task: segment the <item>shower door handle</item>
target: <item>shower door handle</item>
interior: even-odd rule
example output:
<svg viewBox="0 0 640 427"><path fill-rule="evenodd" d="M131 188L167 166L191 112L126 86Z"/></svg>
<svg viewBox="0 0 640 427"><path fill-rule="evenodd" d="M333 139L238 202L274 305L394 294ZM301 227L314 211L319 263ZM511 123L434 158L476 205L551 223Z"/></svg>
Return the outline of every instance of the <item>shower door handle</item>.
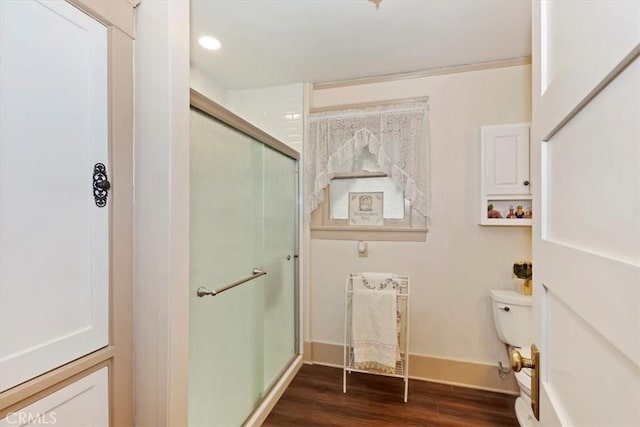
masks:
<svg viewBox="0 0 640 427"><path fill-rule="evenodd" d="M252 275L215 290L211 290L205 287L199 287L196 292L197 297L211 296L215 296L225 291L247 282L256 278L263 276L268 273L257 268L252 269Z"/></svg>

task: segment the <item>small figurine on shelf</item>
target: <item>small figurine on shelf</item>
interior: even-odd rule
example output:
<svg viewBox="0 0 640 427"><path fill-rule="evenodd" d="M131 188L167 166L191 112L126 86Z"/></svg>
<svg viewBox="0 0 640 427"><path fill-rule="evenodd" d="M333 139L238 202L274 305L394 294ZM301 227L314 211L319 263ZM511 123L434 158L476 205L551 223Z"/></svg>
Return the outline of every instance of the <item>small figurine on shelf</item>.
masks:
<svg viewBox="0 0 640 427"><path fill-rule="evenodd" d="M525 218L525 213L522 205L518 205L517 208L517 212L516 210L515 217L518 218Z"/></svg>
<svg viewBox="0 0 640 427"><path fill-rule="evenodd" d="M529 208L526 213L525 216L525 218L531 219L532 217L532 210L533 209Z"/></svg>
<svg viewBox="0 0 640 427"><path fill-rule="evenodd" d="M509 208L509 212L506 217L507 219L511 219L516 218L516 216L514 212L514 208L512 204Z"/></svg>
<svg viewBox="0 0 640 427"><path fill-rule="evenodd" d="M497 210L495 210L493 204L489 204L488 207L488 209L487 218L492 219L498 219L503 218L501 213Z"/></svg>

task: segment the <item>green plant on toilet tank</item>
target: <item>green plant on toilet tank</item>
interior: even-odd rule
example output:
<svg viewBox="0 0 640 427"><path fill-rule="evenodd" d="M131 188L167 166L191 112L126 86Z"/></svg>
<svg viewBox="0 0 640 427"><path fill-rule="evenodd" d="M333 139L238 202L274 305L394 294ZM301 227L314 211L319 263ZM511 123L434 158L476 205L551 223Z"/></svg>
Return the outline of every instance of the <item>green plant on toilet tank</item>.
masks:
<svg viewBox="0 0 640 427"><path fill-rule="evenodd" d="M513 264L513 272L514 276L521 279L525 279L530 280L532 277L532 263L528 261L518 261Z"/></svg>

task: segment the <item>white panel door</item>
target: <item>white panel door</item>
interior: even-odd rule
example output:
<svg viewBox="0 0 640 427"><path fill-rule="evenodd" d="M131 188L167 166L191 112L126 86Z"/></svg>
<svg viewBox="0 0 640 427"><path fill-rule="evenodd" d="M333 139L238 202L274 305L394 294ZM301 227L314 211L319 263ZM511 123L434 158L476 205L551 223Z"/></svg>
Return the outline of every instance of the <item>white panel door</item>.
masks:
<svg viewBox="0 0 640 427"><path fill-rule="evenodd" d="M529 124L515 124L513 125L488 126L482 127L482 150L484 171L485 195L529 195Z"/></svg>
<svg viewBox="0 0 640 427"><path fill-rule="evenodd" d="M108 372L109 368L105 367L77 381L26 407L8 414L4 419L0 420L0 427L56 425L67 427L109 427Z"/></svg>
<svg viewBox="0 0 640 427"><path fill-rule="evenodd" d="M541 213L534 218L533 238L535 338L541 352L541 395L540 420L543 426L569 425L582 426L640 426L640 236L640 58L640 1L569 1L538 2L534 4L533 116L532 147L535 182L541 182L534 189L534 211Z"/></svg>
<svg viewBox="0 0 640 427"><path fill-rule="evenodd" d="M108 166L107 93L107 32L105 27L64 1L42 2L26 1L0 1L0 392L102 347L108 344L109 224L109 208L95 206L92 187L93 165L100 162Z"/></svg>

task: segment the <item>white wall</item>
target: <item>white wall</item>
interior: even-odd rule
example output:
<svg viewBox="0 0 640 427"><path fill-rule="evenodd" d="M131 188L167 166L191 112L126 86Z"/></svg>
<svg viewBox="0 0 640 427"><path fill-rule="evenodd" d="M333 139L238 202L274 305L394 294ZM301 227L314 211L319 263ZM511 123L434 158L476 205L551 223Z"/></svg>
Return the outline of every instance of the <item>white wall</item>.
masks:
<svg viewBox="0 0 640 427"><path fill-rule="evenodd" d="M350 272L369 271L385 271L408 275L411 279L411 353L477 362L495 363L499 357L506 361L506 353L495 332L488 291L493 288L511 289L511 266L515 260L531 258L531 230L526 227L482 227L478 225L479 181L479 127L484 125L530 121L531 69L529 65L511 67L370 84L315 90L312 95L312 108L355 103L430 96L433 215L426 242L368 242L368 258L358 258L355 241L311 240L311 283L310 336L306 340L341 344L343 337L343 313L345 276Z"/></svg>
<svg viewBox="0 0 640 427"><path fill-rule="evenodd" d="M134 291L134 375L135 425L159 427L187 425L189 313L188 309L189 255L189 2L142 1L136 10L135 84Z"/></svg>
<svg viewBox="0 0 640 427"><path fill-rule="evenodd" d="M300 83L255 89L239 90L231 90L229 94L230 100L229 104L232 111L271 135L301 152L302 148L304 95L304 85Z"/></svg>
<svg viewBox="0 0 640 427"><path fill-rule="evenodd" d="M221 83L198 68L190 64L190 87L204 95L219 104L229 109L229 89Z"/></svg>
<svg viewBox="0 0 640 427"><path fill-rule="evenodd" d="M217 103L223 106L252 124L288 145L301 152L302 148L304 101L304 83L298 83L254 89L237 90L229 89L212 77L192 65L190 71L190 83L191 87Z"/></svg>

